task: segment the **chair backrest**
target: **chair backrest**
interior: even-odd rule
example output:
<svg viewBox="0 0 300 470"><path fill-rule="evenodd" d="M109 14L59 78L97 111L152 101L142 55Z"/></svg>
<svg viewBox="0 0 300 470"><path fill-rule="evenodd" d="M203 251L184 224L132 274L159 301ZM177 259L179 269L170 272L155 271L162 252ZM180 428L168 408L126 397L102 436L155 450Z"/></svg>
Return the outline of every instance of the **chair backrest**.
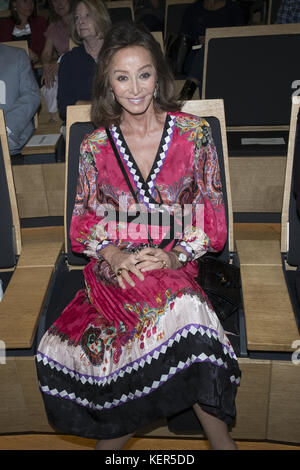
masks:
<svg viewBox="0 0 300 470"><path fill-rule="evenodd" d="M112 23L115 23L125 21L134 21L134 16L133 1L131 0L113 0L105 2L105 4L108 10Z"/></svg>
<svg viewBox="0 0 300 470"><path fill-rule="evenodd" d="M229 166L225 116L223 100L219 99L214 100L195 100L187 101L181 110L205 118L211 127L212 133L218 156L223 193L227 219L228 235L226 244L222 252L218 254L219 258L225 261L229 261L230 253L234 252L233 216Z"/></svg>
<svg viewBox="0 0 300 470"><path fill-rule="evenodd" d="M269 0L256 0L249 6L248 11L248 24L251 25L266 24L267 22L267 13L268 15L267 2Z"/></svg>
<svg viewBox="0 0 300 470"><path fill-rule="evenodd" d="M165 17L164 36L165 42L169 35L175 33L179 33L181 26L183 17L187 8L191 4L196 0L166 0L165 7Z"/></svg>
<svg viewBox="0 0 300 470"><path fill-rule="evenodd" d="M94 128L90 120L90 105L67 106L66 133L66 145L65 182L64 220L65 253L67 257L67 261L70 266L81 266L87 263L87 259L83 256L72 251L69 235L69 231L73 210L77 187L80 149L80 145L86 134L92 131Z"/></svg>
<svg viewBox="0 0 300 470"><path fill-rule="evenodd" d="M8 46L17 47L24 49L28 56L29 54L28 42L24 40L20 40L22 41L15 41L3 42L1 43Z"/></svg>
<svg viewBox="0 0 300 470"><path fill-rule="evenodd" d="M291 96L296 93L295 89L300 76L300 62L295 60L294 51L298 50L300 41L300 24L280 24L255 26L207 29L205 37L205 50L202 95L203 99L224 98L227 129L247 126L251 129L288 129L290 117Z"/></svg>
<svg viewBox="0 0 300 470"><path fill-rule="evenodd" d="M11 16L11 11L9 10L0 10L0 18L6 18Z"/></svg>
<svg viewBox="0 0 300 470"><path fill-rule="evenodd" d="M0 269L12 268L16 263L17 257L21 252L21 236L19 218L15 191L10 159L3 110L0 110L0 202L0 217L1 221L0 228Z"/></svg>
<svg viewBox="0 0 300 470"><path fill-rule="evenodd" d="M80 145L85 135L95 129L90 121L90 105L79 105L67 107L66 134L66 162L65 205L65 249L69 266L80 266L86 264L86 257L72 252L71 245L69 238L69 229L71 221L77 186L78 173L79 151ZM229 171L224 105L222 100L193 100L185 103L183 111L206 118L211 127L212 133L218 154L223 191L226 210L228 230L228 237L226 245L223 250L218 256L221 259L228 260L230 255L234 250L232 204Z"/></svg>
<svg viewBox="0 0 300 470"><path fill-rule="evenodd" d="M287 159L282 212L281 227L281 252L286 254L288 264L292 266L300 266L300 216L297 214L295 194L293 189L294 183L300 185L300 178L299 182L294 181L294 176L295 160L299 165L300 155L300 97L293 97L291 116Z"/></svg>
<svg viewBox="0 0 300 470"><path fill-rule="evenodd" d="M77 47L77 45L70 36L69 41L69 51L70 51L75 47Z"/></svg>
<svg viewBox="0 0 300 470"><path fill-rule="evenodd" d="M163 53L165 52L164 50L164 46L163 35L161 31L153 31L155 32L151 32L151 33L155 39L160 45Z"/></svg>
<svg viewBox="0 0 300 470"><path fill-rule="evenodd" d="M269 0L268 10L267 23L269 24L273 24L276 22L277 16L278 11L280 6L282 2L282 0Z"/></svg>

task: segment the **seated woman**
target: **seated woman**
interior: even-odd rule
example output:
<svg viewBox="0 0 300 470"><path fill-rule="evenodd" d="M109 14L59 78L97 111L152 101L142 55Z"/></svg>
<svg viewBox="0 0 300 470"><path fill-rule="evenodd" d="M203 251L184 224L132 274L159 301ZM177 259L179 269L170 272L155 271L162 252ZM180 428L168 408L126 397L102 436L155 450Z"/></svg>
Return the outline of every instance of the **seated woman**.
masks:
<svg viewBox="0 0 300 470"><path fill-rule="evenodd" d="M159 44L149 32L132 24L115 25L106 35L97 65L91 118L97 129L86 137L81 146L78 186L70 230L73 251L86 254L91 260L84 270L86 288L80 291L42 338L37 350L37 369L40 386L50 422L63 432L99 439L95 449L120 449L137 429L193 406L213 449L237 449L226 428L235 420L235 396L240 380L240 372L236 356L215 312L195 278L197 274L197 259L209 251L222 250L227 238L226 219L216 150L208 123L203 119L180 111L180 106L174 97L174 83ZM190 220L185 224L170 224L171 219L181 222L183 213Z"/></svg>
<svg viewBox="0 0 300 470"><path fill-rule="evenodd" d="M71 21L71 33L73 41L80 46L74 48L63 56L59 64L58 79L58 91L57 100L60 117L64 120L66 119L66 109L68 105L73 105L79 101L91 101L93 81L98 55L102 46L104 36L112 23L104 3L100 0L77 0L72 10Z"/></svg>
<svg viewBox="0 0 300 470"><path fill-rule="evenodd" d="M45 34L46 38L46 42L41 57L43 65L43 70L42 83L48 88L53 86L58 73L58 63L53 61L54 52L57 58L61 57L64 54L69 51L70 31L70 22L71 18L70 5L70 0L50 0L49 4L52 20L49 25Z"/></svg>
<svg viewBox="0 0 300 470"><path fill-rule="evenodd" d="M44 17L38 16L37 17L35 0L11 0L10 4L11 16L8 18L4 18L0 20L0 42L5 42L17 40L27 40L29 48L29 56L32 64L34 64L40 60L45 43L45 34L47 27L47 23Z"/></svg>

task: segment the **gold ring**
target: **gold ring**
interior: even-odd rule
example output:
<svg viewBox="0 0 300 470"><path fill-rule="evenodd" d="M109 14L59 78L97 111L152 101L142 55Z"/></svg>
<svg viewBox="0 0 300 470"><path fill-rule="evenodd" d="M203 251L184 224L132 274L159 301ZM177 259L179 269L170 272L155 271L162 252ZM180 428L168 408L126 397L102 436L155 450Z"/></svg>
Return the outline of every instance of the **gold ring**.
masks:
<svg viewBox="0 0 300 470"><path fill-rule="evenodd" d="M117 271L117 276L121 276L122 274L123 268L119 268Z"/></svg>
<svg viewBox="0 0 300 470"><path fill-rule="evenodd" d="M167 267L167 264L165 260L161 260L162 266L163 269Z"/></svg>

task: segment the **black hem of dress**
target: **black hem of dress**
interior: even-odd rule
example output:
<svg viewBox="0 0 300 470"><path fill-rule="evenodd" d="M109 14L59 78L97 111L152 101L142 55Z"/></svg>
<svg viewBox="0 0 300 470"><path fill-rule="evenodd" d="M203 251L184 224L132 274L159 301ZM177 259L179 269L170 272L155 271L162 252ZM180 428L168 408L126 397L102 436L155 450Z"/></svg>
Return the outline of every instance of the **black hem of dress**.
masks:
<svg viewBox="0 0 300 470"><path fill-rule="evenodd" d="M235 384L224 385L228 380L227 371L219 369L218 378L216 382L216 366L209 363L197 363L177 374L156 390L145 397L134 400L112 409L99 412L77 404L69 400L43 394L46 411L51 425L62 432L73 435L94 439L112 439L136 432L147 426L154 424L162 419L170 418L179 413L192 407L195 403L199 403L203 410L223 421L230 427L235 423L235 397L237 388ZM219 389L220 383L224 387L221 397Z"/></svg>

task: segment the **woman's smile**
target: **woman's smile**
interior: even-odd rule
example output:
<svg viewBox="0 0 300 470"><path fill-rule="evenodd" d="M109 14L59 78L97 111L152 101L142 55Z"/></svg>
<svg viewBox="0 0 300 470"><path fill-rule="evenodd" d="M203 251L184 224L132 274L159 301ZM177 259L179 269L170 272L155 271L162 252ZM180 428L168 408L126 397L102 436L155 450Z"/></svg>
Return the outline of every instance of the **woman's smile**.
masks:
<svg viewBox="0 0 300 470"><path fill-rule="evenodd" d="M128 98L129 101L134 104L139 104L145 100L145 98L143 97L139 98Z"/></svg>

